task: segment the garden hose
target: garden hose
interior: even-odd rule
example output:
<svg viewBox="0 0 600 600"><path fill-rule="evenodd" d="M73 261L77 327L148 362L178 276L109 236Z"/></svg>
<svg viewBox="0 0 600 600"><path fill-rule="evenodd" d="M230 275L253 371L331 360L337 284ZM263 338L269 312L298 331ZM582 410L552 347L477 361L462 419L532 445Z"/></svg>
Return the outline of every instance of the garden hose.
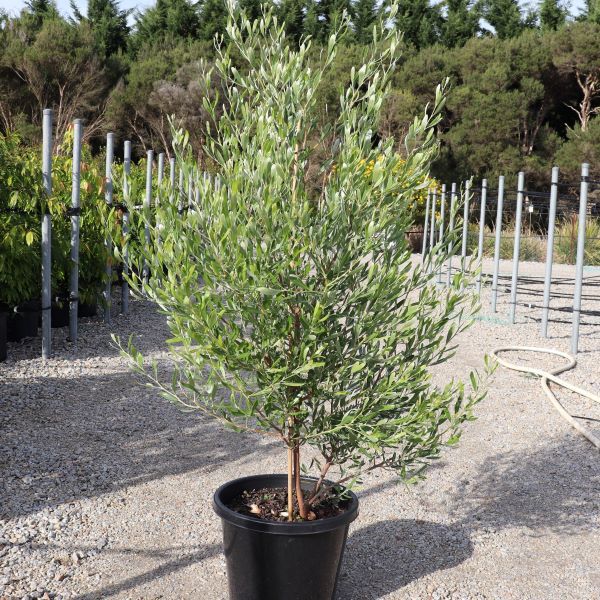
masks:
<svg viewBox="0 0 600 600"><path fill-rule="evenodd" d="M535 375L541 378L542 388L554 406L564 419L600 451L600 438L580 424L562 405L550 388L549 381L576 393L600 405L600 396L594 394L556 376L575 367L577 363L576 359L568 353L553 349L523 346L506 346L492 350L491 354L497 361L501 365L508 369ZM548 371L533 367L528 367L512 363L499 357L498 354L506 352L517 352L519 351L532 352L550 354L562 357L568 361L567 365Z"/></svg>

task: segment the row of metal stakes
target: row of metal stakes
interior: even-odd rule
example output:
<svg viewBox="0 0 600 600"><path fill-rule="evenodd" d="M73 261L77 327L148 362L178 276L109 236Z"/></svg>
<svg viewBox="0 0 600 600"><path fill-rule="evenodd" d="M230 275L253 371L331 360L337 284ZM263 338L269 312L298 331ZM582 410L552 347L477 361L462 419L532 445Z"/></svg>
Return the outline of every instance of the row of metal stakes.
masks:
<svg viewBox="0 0 600 600"><path fill-rule="evenodd" d="M427 253L435 251L436 245L444 243L449 232L454 232L454 218L458 197L457 184L452 182L450 194L450 215L447 229L445 229L445 213L447 188L444 183L440 190L433 188L428 191L425 212L422 248L422 261ZM583 163L581 169L578 218L578 226L571 344L572 354L578 353L585 250L585 238L589 180L589 164ZM552 167L551 179L543 299L541 321L541 334L547 338L550 306L553 262L553 254L559 179L559 167ZM523 204L525 192L525 172L518 172L517 187L509 309L509 322L514 325L516 315ZM505 190L505 176L499 176L497 188L493 269L491 284L491 311L497 313L498 283L500 271L500 256ZM476 278L476 293L481 294L482 276L481 263L483 255L486 207L488 199L488 179L482 179L480 191L480 209L477 254L475 264L479 269ZM466 180L461 188L460 193L463 211L461 246L461 270L465 270L467 263L469 211L472 196L472 180ZM452 252L450 252L446 267L446 286L451 285L452 269ZM439 219L437 213L438 190L440 194ZM442 283L441 269L437 276L437 283Z"/></svg>

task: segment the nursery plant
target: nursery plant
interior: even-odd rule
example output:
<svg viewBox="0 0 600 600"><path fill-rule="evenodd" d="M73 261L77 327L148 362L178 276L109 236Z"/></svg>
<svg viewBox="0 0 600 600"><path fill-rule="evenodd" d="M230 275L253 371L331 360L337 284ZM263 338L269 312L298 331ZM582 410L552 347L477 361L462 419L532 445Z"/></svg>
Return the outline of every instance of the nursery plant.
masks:
<svg viewBox="0 0 600 600"><path fill-rule="evenodd" d="M318 131L314 95L327 75L346 22L330 37L319 69L309 68L310 39L294 49L270 11L253 23L230 7L226 42L219 43L216 67L226 84L227 104L205 149L215 163L220 178L202 178L182 130L173 131L178 162L200 189L199 197L182 216L169 189L160 194L154 222L146 213L153 243L140 249L138 260L147 261L154 276L147 283L132 275L131 289L156 303L165 315L173 336L168 342L173 376L165 381L157 365L147 364L131 339L120 347L147 382L184 410L201 412L234 430L263 434L280 442L287 471L276 490L255 496L251 479L228 504L244 515L244 522L269 520L305 535L317 523L336 519L356 504L350 491L368 472L386 468L408 482L423 476L425 467L439 456L443 447L458 442L463 423L473 418L472 407L484 394L481 376L472 372L468 385L452 377L442 386L433 382L431 368L453 356L455 336L466 328L479 307L467 287L466 275L457 272L449 289L435 287L436 270L456 246L456 231L429 255L423 266L413 261L405 233L413 226L414 203L421 195L437 145L435 133L444 104L445 83L436 89L435 100L411 125L405 141L405 159L399 162L391 139L376 139L379 113L398 57L399 35L381 25L374 29L374 41L360 68L352 69L339 98L339 117L333 132ZM281 554L294 554L290 545L270 557L279 564L266 575L243 575L248 580L296 582L290 596L271 590L242 594L240 570L229 569L232 597L309 598L311 555L298 566L282 566ZM307 169L315 153L327 147L328 158L320 163L320 190L306 186ZM244 547L247 562L266 551L250 542ZM222 108L223 100L206 101L205 108L212 115ZM322 584L314 598L329 598L333 588ZM235 68L230 57L233 51L244 67ZM337 574L340 540L333 575Z"/></svg>

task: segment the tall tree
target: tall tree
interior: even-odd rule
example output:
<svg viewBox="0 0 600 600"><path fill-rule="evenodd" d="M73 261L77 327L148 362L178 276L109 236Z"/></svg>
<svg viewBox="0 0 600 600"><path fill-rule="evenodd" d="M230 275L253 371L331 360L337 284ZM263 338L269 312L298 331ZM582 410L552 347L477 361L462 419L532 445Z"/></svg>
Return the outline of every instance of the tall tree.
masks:
<svg viewBox="0 0 600 600"><path fill-rule="evenodd" d="M282 0L278 5L278 16L285 25L286 35L297 44L305 33L305 22L306 0Z"/></svg>
<svg viewBox="0 0 600 600"><path fill-rule="evenodd" d="M518 0L485 0L484 11L484 17L495 30L497 35L501 39L506 39L518 36L523 31L523 25L522 16Z"/></svg>
<svg viewBox="0 0 600 600"><path fill-rule="evenodd" d="M373 26L377 19L377 0L356 0L353 6L353 24L356 42L360 44L369 44L372 40Z"/></svg>
<svg viewBox="0 0 600 600"><path fill-rule="evenodd" d="M442 27L443 21L439 5L431 5L429 0L400 0L398 3L398 10L395 21L395 25L404 35L404 41L415 46L418 49L434 44L439 40L440 32Z"/></svg>
<svg viewBox="0 0 600 600"><path fill-rule="evenodd" d="M129 27L127 21L131 11L120 9L118 0L88 0L87 15L82 14L73 0L70 1L75 21L80 22L87 21L93 31L97 47L101 55L106 58L120 51L126 50L129 33Z"/></svg>
<svg viewBox="0 0 600 600"><path fill-rule="evenodd" d="M30 111L30 121L36 123L44 108L50 107L54 108L57 140L61 140L65 132L76 116L87 120L86 135L92 135L102 122L103 109L108 93L109 80L94 45L93 34L88 24L84 23L75 25L62 19L46 19L32 44L22 40L17 23L12 31L12 47L7 64L27 87L34 100L30 105L22 109Z"/></svg>
<svg viewBox="0 0 600 600"><path fill-rule="evenodd" d="M441 36L441 42L448 47L462 46L468 40L476 35L480 29L479 22L481 16L479 6L470 0L447 0L446 3L447 12L445 21L443 24Z"/></svg>
<svg viewBox="0 0 600 600"><path fill-rule="evenodd" d="M54 0L26 0L24 9L21 14L21 25L23 25L23 31L27 31L28 34L35 34L40 30L45 20L49 18L58 18L60 17Z"/></svg>
<svg viewBox="0 0 600 600"><path fill-rule="evenodd" d="M244 11L247 17L251 22L260 18L262 14L262 10L263 4L267 4L267 0L239 0L239 4L240 8Z"/></svg>
<svg viewBox="0 0 600 600"><path fill-rule="evenodd" d="M584 14L586 20L596 24L600 25L600 0L586 0L586 6Z"/></svg>
<svg viewBox="0 0 600 600"><path fill-rule="evenodd" d="M225 30L227 22L227 8L224 0L205 0L201 3L199 18L199 37L204 40L212 41L217 33L222 34Z"/></svg>
<svg viewBox="0 0 600 600"><path fill-rule="evenodd" d="M194 37L198 34L199 19L196 7L188 0L157 0L156 5L139 14L136 21L134 43L136 48L147 43L152 43L166 39L174 40Z"/></svg>
<svg viewBox="0 0 600 600"><path fill-rule="evenodd" d="M542 31L554 31L560 28L565 23L568 12L566 8L562 6L560 0L542 0L539 11L540 24Z"/></svg>
<svg viewBox="0 0 600 600"><path fill-rule="evenodd" d="M319 6L317 0L309 0L308 3L304 24L304 33L315 40L321 40L323 31L321 25Z"/></svg>
<svg viewBox="0 0 600 600"><path fill-rule="evenodd" d="M577 114L582 132L585 132L591 118L595 115L600 113L600 106L598 102L600 98L600 26L589 22L571 23L559 31L555 39L554 56L555 63L560 70L573 75L581 91L579 102L575 102L571 107Z"/></svg>

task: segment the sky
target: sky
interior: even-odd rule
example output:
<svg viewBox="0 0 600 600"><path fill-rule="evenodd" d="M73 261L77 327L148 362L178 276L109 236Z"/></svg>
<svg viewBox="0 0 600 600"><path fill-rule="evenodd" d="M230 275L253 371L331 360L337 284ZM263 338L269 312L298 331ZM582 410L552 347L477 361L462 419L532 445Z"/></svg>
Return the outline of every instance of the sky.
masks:
<svg viewBox="0 0 600 600"><path fill-rule="evenodd" d="M18 14L25 4L25 0L0 0L0 7L13 14ZM135 8L142 10L148 6L154 4L154 0L144 0L140 1L132 0L120 0L120 6L124 9ZM571 0L570 4L571 8L571 14L578 15L584 5L585 0ZM63 14L71 14L70 4L70 0L57 0L57 5L59 9ZM87 0L74 0L85 15L85 8L87 4ZM525 0L520 3L524 6L538 4L535 0L530 2Z"/></svg>

